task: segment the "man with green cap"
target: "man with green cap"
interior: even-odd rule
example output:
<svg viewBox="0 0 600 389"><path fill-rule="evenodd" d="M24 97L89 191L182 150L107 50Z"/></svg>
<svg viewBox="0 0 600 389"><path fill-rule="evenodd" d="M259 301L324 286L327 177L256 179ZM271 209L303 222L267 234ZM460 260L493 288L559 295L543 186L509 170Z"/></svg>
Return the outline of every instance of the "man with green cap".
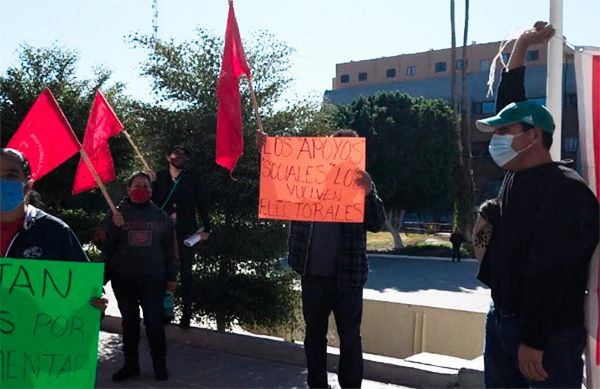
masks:
<svg viewBox="0 0 600 389"><path fill-rule="evenodd" d="M496 116L477 121L476 125L482 131L493 133L489 148L492 158L506 173L497 199L500 209L500 218L493 226L491 239L480 267L478 278L491 288L493 303L487 318L484 358L486 387L546 387L581 388L583 372L582 356L586 342L586 331L584 327L584 298L586 291L589 261L598 242L599 232L599 202L577 173L561 162L553 162L549 151L555 126L552 116L544 106L527 101L524 88L525 56L529 45L546 42L555 34L552 26L539 21L534 28L523 33L516 41L498 89Z"/></svg>

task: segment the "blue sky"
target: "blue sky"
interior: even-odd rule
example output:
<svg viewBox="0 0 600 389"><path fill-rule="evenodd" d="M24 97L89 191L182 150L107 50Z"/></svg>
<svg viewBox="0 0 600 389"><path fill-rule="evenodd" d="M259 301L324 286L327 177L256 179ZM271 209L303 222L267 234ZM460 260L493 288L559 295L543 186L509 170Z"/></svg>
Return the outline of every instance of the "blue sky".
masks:
<svg viewBox="0 0 600 389"><path fill-rule="evenodd" d="M268 30L295 49L292 72L296 82L292 92L302 96L312 93L318 95L330 87L336 63L443 48L450 46L449 0L443 0L235 0L235 7L242 38L259 29ZM35 46L47 46L54 43L79 50L81 56L79 72L81 76L89 77L93 66L101 64L114 70L113 79L127 83L128 93L143 100L149 100L150 82L139 75L139 65L146 54L141 50L132 48L124 37L132 32L152 33L152 0L0 0L1 23L0 28L0 73L17 62L16 50L23 42ZM486 42L499 40L516 28L532 25L535 20L548 20L550 0L471 0L469 41ZM224 32L228 5L227 0L158 0L159 38L192 39L196 26L203 26L222 36ZM600 0L564 0L564 35L571 44L600 46L600 30L598 26ZM456 0L457 40L462 41L464 0Z"/></svg>

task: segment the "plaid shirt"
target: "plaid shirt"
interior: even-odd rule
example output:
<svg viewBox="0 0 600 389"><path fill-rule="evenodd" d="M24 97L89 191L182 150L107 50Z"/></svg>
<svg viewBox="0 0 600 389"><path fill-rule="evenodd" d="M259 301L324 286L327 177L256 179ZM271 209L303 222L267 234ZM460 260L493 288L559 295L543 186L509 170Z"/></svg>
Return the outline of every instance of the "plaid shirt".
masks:
<svg viewBox="0 0 600 389"><path fill-rule="evenodd" d="M360 288L366 283L368 271L368 264L366 254L366 230L373 232L381 231L385 225L386 219L383 203L378 196L374 184L373 190L365 199L364 223L340 223L340 234L338 256L335 260L336 273L339 289ZM291 267L300 275L305 276L309 258L309 251L313 228L313 222L302 222L292 221L288 243L289 248L288 261Z"/></svg>

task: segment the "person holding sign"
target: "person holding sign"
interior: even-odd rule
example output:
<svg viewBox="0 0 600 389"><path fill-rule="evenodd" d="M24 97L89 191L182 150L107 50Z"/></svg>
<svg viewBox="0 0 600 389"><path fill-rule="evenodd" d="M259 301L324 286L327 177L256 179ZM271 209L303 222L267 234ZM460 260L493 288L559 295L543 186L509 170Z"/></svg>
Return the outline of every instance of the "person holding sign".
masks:
<svg viewBox="0 0 600 389"><path fill-rule="evenodd" d="M189 329L192 313L193 290L192 285L192 266L194 262L194 250L192 246L200 240L208 240L211 227L203 189L199 178L193 171L188 168L190 153L183 145L175 145L169 149L165 157L169 164L168 168L157 173L152 196L152 200L171 217L175 227L178 255L180 262L180 277L183 303L182 316L179 323L180 328ZM202 219L203 227L198 230L197 214Z"/></svg>
<svg viewBox="0 0 600 389"><path fill-rule="evenodd" d="M563 163L553 161L550 152L555 126L553 117L546 107L527 100L525 92L525 60L529 45L546 42L554 36L554 27L544 22L537 22L534 27L522 33L516 42L498 88L496 115L476 122L478 129L492 134L489 149L492 159L506 172L498 196L500 216L493 226L490 240L479 269L478 279L491 288L492 303L487 318L484 357L484 377L486 387L542 387L581 388L584 367L582 356L585 347L584 304L590 259L598 242L599 232L599 207L597 199L578 174Z"/></svg>
<svg viewBox="0 0 600 389"><path fill-rule="evenodd" d="M9 148L2 148L0 153L1 157L0 211L0 253L2 257L11 258L88 262L88 258L71 228L61 220L33 206L30 201L33 185L31 177L31 168L28 160L22 153L17 150ZM107 309L108 300L100 296L89 302L103 312Z"/></svg>
<svg viewBox="0 0 600 389"><path fill-rule="evenodd" d="M146 331L151 351L155 376L157 380L168 380L166 361L167 348L163 318L163 297L166 289L175 290L177 269L175 263L174 241L172 224L166 213L151 201L151 180L148 174L140 171L132 174L127 185L128 196L118 205L118 214L109 213L103 224L105 238L101 245L111 269L110 278L122 317L123 334L124 366L113 375L113 381L122 381L140 374L138 355L140 332L140 322L139 307L142 307Z"/></svg>
<svg viewBox="0 0 600 389"><path fill-rule="evenodd" d="M339 385L344 388L357 388L361 386L363 374L362 342L360 333L363 287L367 279L368 265L366 254L366 231L379 232L385 225L385 212L383 204L368 173L359 170L355 183L358 188L364 192L365 199L364 218L362 223L348 222L316 222L292 221L289 239L288 263L301 277L303 314L306 325L304 345L308 372L307 383L310 388L327 388L327 336L329 314L333 311L340 339L340 356L338 370ZM333 137L358 137L357 133L352 130L338 130ZM266 142L266 134L258 130L257 135L257 145L262 149Z"/></svg>

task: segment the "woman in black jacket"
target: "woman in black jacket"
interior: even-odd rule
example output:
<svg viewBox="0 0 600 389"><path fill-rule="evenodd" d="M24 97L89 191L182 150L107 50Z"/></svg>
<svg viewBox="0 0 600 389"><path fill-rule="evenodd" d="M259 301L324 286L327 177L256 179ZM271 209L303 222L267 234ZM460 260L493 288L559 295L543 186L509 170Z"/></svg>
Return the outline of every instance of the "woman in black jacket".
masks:
<svg viewBox="0 0 600 389"><path fill-rule="evenodd" d="M71 228L61 220L41 210L30 204L30 197L32 193L33 183L30 164L26 157L19 151L11 148L2 148L0 152L0 168L1 172L0 193L0 257L83 262L90 262ZM91 299L90 303L102 311L106 309L108 303L107 299L99 297Z"/></svg>
<svg viewBox="0 0 600 389"><path fill-rule="evenodd" d="M113 375L113 381L121 381L140 374L138 359L138 348L140 336L140 325L139 306L143 309L144 322L153 360L154 373L157 380L169 379L166 364L166 343L163 319L163 298L166 288L172 291L175 287L177 270L175 264L173 226L166 213L150 201L152 191L150 178L145 172L136 172L130 178L128 184L128 196L119 204L117 213L108 215L103 225L105 237L102 247L110 267L110 278L122 318L125 365Z"/></svg>

